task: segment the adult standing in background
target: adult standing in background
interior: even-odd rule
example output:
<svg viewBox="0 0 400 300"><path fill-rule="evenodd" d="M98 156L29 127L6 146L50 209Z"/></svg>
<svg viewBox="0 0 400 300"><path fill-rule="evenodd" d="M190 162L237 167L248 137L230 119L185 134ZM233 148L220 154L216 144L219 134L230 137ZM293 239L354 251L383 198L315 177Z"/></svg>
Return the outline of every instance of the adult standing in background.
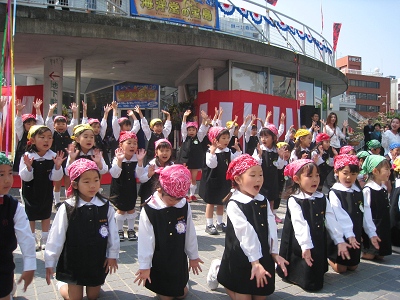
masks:
<svg viewBox="0 0 400 300"><path fill-rule="evenodd" d="M385 131L382 135L382 146L384 149L384 155L388 155L389 151L389 146L393 143L400 143L400 136L399 132L400 128L400 119L396 117L391 120L390 126L390 130Z"/></svg>
<svg viewBox="0 0 400 300"><path fill-rule="evenodd" d="M346 140L346 134L348 123L346 119L343 123L343 127L341 130L340 128L337 124L337 117L336 113L331 112L328 116L326 122L323 121L325 120L321 120L321 124L323 125L323 133L327 133L330 137L331 140L330 143L333 148L335 148L338 153L340 152L340 139Z"/></svg>
<svg viewBox="0 0 400 300"><path fill-rule="evenodd" d="M366 126L365 125L363 130L364 134L364 141L365 143L364 148L367 152L367 144L372 138L371 139L371 134L374 130L374 126L372 124L372 119L368 119L368 124Z"/></svg>

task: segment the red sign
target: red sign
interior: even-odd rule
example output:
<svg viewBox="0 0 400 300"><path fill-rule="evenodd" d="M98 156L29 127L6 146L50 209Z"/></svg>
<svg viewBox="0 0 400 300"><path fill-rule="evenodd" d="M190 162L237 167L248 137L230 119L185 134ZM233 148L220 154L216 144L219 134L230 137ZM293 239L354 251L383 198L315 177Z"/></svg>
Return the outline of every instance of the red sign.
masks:
<svg viewBox="0 0 400 300"><path fill-rule="evenodd" d="M299 100L300 104L300 106L302 106L306 104L306 91L304 90L299 90L297 93L297 100Z"/></svg>

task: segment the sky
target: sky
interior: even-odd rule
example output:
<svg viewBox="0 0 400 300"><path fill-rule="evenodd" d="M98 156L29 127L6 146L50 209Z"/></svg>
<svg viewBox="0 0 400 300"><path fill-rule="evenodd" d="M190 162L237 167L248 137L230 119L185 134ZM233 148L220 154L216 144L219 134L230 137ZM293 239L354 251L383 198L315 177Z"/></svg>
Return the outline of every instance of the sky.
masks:
<svg viewBox="0 0 400 300"><path fill-rule="evenodd" d="M332 33L333 23L342 23L337 49L336 57L339 58L349 55L362 57L362 71L372 72L378 67L385 77L391 75L400 78L400 36L398 32L400 28L400 0L278 0L276 7L269 5L267 6L293 18L307 25L321 34L321 2L324 22L324 27L322 35L333 45L332 40ZM231 0L234 5L240 7L265 15L265 9L253 5L241 0ZM266 5L265 1L261 0L253 0L251 1ZM227 0L219 0L222 2L229 3Z"/></svg>

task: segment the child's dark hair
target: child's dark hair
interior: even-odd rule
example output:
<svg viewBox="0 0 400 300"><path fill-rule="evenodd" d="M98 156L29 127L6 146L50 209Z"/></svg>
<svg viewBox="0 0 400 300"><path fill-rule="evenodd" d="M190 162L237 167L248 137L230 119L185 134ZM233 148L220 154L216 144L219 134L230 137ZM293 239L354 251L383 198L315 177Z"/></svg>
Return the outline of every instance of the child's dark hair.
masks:
<svg viewBox="0 0 400 300"><path fill-rule="evenodd" d="M221 137L221 136L225 135L229 135L230 137L230 133L228 129L223 129L225 130L222 130L216 137L217 142Z"/></svg>
<svg viewBox="0 0 400 300"><path fill-rule="evenodd" d="M231 197L233 193L232 191L228 191L230 192L223 198L222 202L225 203L230 200ZM230 189L238 189L238 185L236 181L234 179L232 182L232 188Z"/></svg>
<svg viewBox="0 0 400 300"><path fill-rule="evenodd" d="M74 145L76 149L78 149L80 152L82 149L81 145L77 142L76 143L76 139L73 142ZM85 132L91 129L86 129L80 132L75 135L75 138L79 137L81 135ZM90 149L96 149L96 144L94 141L93 147ZM92 130L91 130L92 132L94 131Z"/></svg>
<svg viewBox="0 0 400 300"><path fill-rule="evenodd" d="M319 175L319 170L317 166L314 162L310 162L301 167L295 175L299 177L304 173L306 173L306 176L310 176L313 172L315 168L316 169ZM294 180L292 186L290 186L290 193L292 194L296 193L300 191L300 185L297 183L295 183Z"/></svg>
<svg viewBox="0 0 400 300"><path fill-rule="evenodd" d="M270 129L266 128L262 128L260 131L259 135L260 137L263 136L270 136L274 139L273 140L272 146L275 147L276 147L277 141L277 137Z"/></svg>
<svg viewBox="0 0 400 300"><path fill-rule="evenodd" d="M123 121L119 123L120 128L121 127L125 125L128 126L132 126L132 124L130 120L131 119L124 119Z"/></svg>
<svg viewBox="0 0 400 300"><path fill-rule="evenodd" d="M36 136L44 133L48 131L52 132L51 131L48 127L41 127L30 137L32 138ZM26 148L26 151L29 152L38 152L38 150L35 144L32 144L28 141Z"/></svg>
<svg viewBox="0 0 400 300"><path fill-rule="evenodd" d="M350 165L346 165L350 168L350 173L358 173L360 172L360 168L359 165L348 164ZM343 170L346 166L344 166L336 170L338 172Z"/></svg>
<svg viewBox="0 0 400 300"><path fill-rule="evenodd" d="M253 130L257 130L257 128L258 130L257 125L252 125L251 129Z"/></svg>
<svg viewBox="0 0 400 300"><path fill-rule="evenodd" d="M165 166L171 165L173 164L172 157L172 148L170 144L166 142L162 141L164 142L160 142L155 149L155 153L157 153L157 150L164 149L170 149L171 151L171 155L169 159L165 164ZM156 164L159 168L161 165L158 157L156 154L155 161Z"/></svg>
<svg viewBox="0 0 400 300"><path fill-rule="evenodd" d="M165 191L161 185L159 180L156 180L152 186L152 195L157 189L161 189L161 194L162 196L167 195L170 197L180 200L183 198L180 198L180 199L170 195L167 193ZM146 205L151 199L151 197L141 204L142 207Z"/></svg>
<svg viewBox="0 0 400 300"><path fill-rule="evenodd" d="M334 154L331 145L326 151L329 155L329 157L333 158L334 156ZM318 147L322 145L323 143L323 141L317 143L316 144L312 151L317 151L319 154L319 150ZM298 158L300 158L299 155Z"/></svg>
<svg viewBox="0 0 400 300"><path fill-rule="evenodd" d="M23 120L23 124L25 124L33 120L33 121L37 122L38 121L34 118L30 118L26 119L24 122Z"/></svg>

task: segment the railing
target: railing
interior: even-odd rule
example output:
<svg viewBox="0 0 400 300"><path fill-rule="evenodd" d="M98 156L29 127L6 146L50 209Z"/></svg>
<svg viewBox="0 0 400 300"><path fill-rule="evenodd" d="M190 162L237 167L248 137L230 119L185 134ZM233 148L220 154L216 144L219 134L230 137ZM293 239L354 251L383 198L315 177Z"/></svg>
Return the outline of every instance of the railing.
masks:
<svg viewBox="0 0 400 300"><path fill-rule="evenodd" d="M290 17L275 10L250 0L242 0L258 7L267 12L265 17L239 8L233 5L232 0L227 0L236 11L227 16L222 9L222 2L217 7L220 24L219 31L228 34L239 36L293 51L296 54L301 54L307 56L335 67L335 60L332 47L322 35L306 25ZM154 22L166 22L165 20L135 16L130 15L130 1L126 0L18 0L16 4L20 5L42 7L48 7L73 11L122 16L132 18L144 19ZM178 26L189 26L179 23L172 23ZM0 0L0 3L7 3L7 0ZM247 14L242 14L244 10ZM261 17L256 20L255 17ZM171 24L172 22L166 21Z"/></svg>
<svg viewBox="0 0 400 300"><path fill-rule="evenodd" d="M365 120L365 118L353 109L349 108L347 110L348 114L355 118L357 121L361 121Z"/></svg>
<svg viewBox="0 0 400 300"><path fill-rule="evenodd" d="M340 70L345 74L354 74L368 76L383 77L383 73L381 73L378 71L366 71L351 69L344 68Z"/></svg>
<svg viewBox="0 0 400 300"><path fill-rule="evenodd" d="M343 96L343 95L339 98L339 102L344 103L351 104L355 104L356 102L356 97L353 95L349 95Z"/></svg>

